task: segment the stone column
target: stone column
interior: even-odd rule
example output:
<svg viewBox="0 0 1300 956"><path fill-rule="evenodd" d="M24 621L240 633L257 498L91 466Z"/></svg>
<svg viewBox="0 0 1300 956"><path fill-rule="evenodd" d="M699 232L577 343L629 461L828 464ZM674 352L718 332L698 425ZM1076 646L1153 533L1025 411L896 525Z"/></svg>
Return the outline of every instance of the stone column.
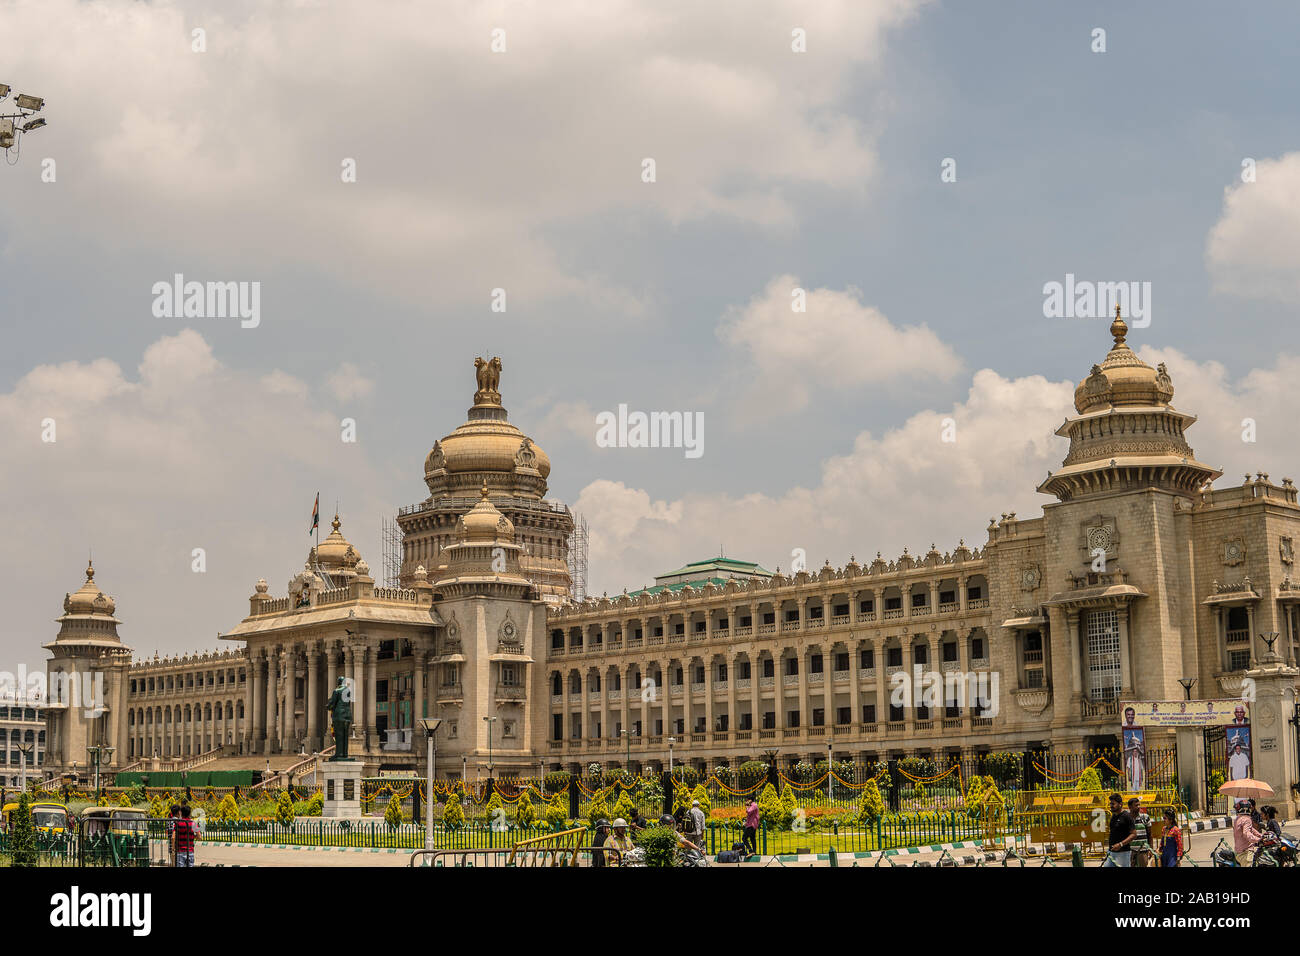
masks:
<svg viewBox="0 0 1300 956"><path fill-rule="evenodd" d="M306 727L307 740L306 748L310 753L320 750L319 733L319 714L321 703L318 697L318 685L320 677L320 642L313 640L307 644L307 659L306 677L307 689L306 708L307 712Z"/></svg>
<svg viewBox="0 0 1300 956"><path fill-rule="evenodd" d="M270 754L278 751L278 741L276 731L276 715L277 656L275 647L271 646L266 649L265 714L265 742L264 753Z"/></svg>
<svg viewBox="0 0 1300 956"><path fill-rule="evenodd" d="M252 721L256 691L254 684L253 673L256 665L254 656L250 652L245 665L243 724L239 738L241 744L240 752L247 755L252 753L253 740Z"/></svg>
<svg viewBox="0 0 1300 956"><path fill-rule="evenodd" d="M693 699L692 669L694 665L693 658L685 656L682 661L683 725L683 743L689 745L694 726Z"/></svg>
<svg viewBox="0 0 1300 956"><path fill-rule="evenodd" d="M810 708L809 667L811 656L810 649L804 647L799 653L798 696L800 715L800 728L807 728L812 726L812 717ZM799 735L805 738L809 737L808 732L804 731Z"/></svg>
<svg viewBox="0 0 1300 956"><path fill-rule="evenodd" d="M862 721L860 676L861 642L854 642L849 646L850 698L850 728L861 727Z"/></svg>
<svg viewBox="0 0 1300 956"><path fill-rule="evenodd" d="M667 735L672 735L671 666L671 659L666 659L661 662L661 678L659 687L663 727L662 734ZM667 639L666 633L664 637L665 643ZM668 630L665 624L664 631Z"/></svg>
<svg viewBox="0 0 1300 956"><path fill-rule="evenodd" d="M366 740L368 745L378 748L380 744L375 738L377 734L377 682L378 648L377 642L369 642L365 648L366 668Z"/></svg>
<svg viewBox="0 0 1300 956"><path fill-rule="evenodd" d="M1277 807L1279 816L1285 819L1296 819L1300 806L1291 785L1300 778L1300 768L1297 764L1296 743L1296 728L1289 722L1296 713L1296 683L1300 670L1285 663L1282 657L1265 649L1260 656L1260 663L1248 670L1246 676L1254 681L1256 696L1251 708L1253 767L1250 775L1271 784L1276 794L1267 801Z"/></svg>
<svg viewBox="0 0 1300 956"><path fill-rule="evenodd" d="M412 682L413 686L412 715L412 740L418 742L418 736L419 721L425 717L424 708L424 681L427 652L423 647L416 647L413 662Z"/></svg>
<svg viewBox="0 0 1300 956"><path fill-rule="evenodd" d="M760 732L763 726L763 716L761 690L762 669L760 654L756 651L752 651L749 655L751 667L751 701L752 729L751 746L756 749L760 746L761 742Z"/></svg>
<svg viewBox="0 0 1300 956"><path fill-rule="evenodd" d="M705 711L705 725L706 743L713 744L711 735L715 732L714 697L714 669L716 665L713 654L706 651L703 660L704 667Z"/></svg>
<svg viewBox="0 0 1300 956"><path fill-rule="evenodd" d="M824 719L827 737L833 737L835 724L834 691L834 645L828 641L823 647L824 713Z"/></svg>
<svg viewBox="0 0 1300 956"><path fill-rule="evenodd" d="M248 681L251 687L250 708L248 716L249 724L249 744L247 749L249 754L264 751L265 729L266 725L264 711L265 697L263 664L264 656L262 650L250 651Z"/></svg>
<svg viewBox="0 0 1300 956"><path fill-rule="evenodd" d="M632 730L630 707L630 699L633 693L633 685L632 676L635 665L626 664L621 681L622 688L621 701L621 729L627 731ZM623 750L626 756L626 746Z"/></svg>
<svg viewBox="0 0 1300 956"><path fill-rule="evenodd" d="M883 727L889 720L889 692L886 668L885 639L881 637L873 640L873 657L876 667L876 714L878 724Z"/></svg>
<svg viewBox="0 0 1300 956"><path fill-rule="evenodd" d="M734 735L737 731L739 723L738 718L737 698L739 674L738 657L732 654L728 659L728 689L727 693L728 717L728 733L732 734L730 741L736 741Z"/></svg>

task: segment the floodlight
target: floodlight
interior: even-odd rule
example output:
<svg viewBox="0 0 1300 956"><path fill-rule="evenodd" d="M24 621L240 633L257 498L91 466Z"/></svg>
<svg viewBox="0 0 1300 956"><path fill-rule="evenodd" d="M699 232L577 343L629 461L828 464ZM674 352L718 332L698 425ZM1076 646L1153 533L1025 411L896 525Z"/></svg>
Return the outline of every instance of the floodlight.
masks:
<svg viewBox="0 0 1300 956"><path fill-rule="evenodd" d="M18 108L35 111L39 111L43 108L44 102L43 98L20 93L15 99L15 103Z"/></svg>
<svg viewBox="0 0 1300 956"><path fill-rule="evenodd" d="M8 94L10 90L10 85L0 83L0 99L4 99Z"/></svg>
<svg viewBox="0 0 1300 956"><path fill-rule="evenodd" d="M46 125L47 120L41 116L30 121L23 125L23 131L31 131L42 127Z"/></svg>
<svg viewBox="0 0 1300 956"><path fill-rule="evenodd" d="M14 125L12 119L0 119L0 149L8 149L14 145Z"/></svg>

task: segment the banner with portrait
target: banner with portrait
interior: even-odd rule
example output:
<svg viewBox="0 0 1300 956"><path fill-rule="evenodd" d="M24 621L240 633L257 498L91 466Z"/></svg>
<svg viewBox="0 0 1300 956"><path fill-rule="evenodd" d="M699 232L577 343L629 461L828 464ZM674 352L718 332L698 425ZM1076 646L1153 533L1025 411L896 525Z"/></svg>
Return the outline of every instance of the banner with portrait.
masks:
<svg viewBox="0 0 1300 956"><path fill-rule="evenodd" d="M1248 724L1248 703L1240 699L1219 699L1168 701L1131 701L1120 704L1125 726L1161 727L1201 727L1222 725L1230 723Z"/></svg>

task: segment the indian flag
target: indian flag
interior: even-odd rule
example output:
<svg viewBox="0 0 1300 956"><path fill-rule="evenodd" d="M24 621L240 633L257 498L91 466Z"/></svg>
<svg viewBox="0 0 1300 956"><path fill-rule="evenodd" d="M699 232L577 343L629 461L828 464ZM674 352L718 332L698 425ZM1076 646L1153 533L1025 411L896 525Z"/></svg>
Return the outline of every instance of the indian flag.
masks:
<svg viewBox="0 0 1300 956"><path fill-rule="evenodd" d="M313 509L311 525L309 528L309 536L319 527L319 491L316 496L315 503Z"/></svg>

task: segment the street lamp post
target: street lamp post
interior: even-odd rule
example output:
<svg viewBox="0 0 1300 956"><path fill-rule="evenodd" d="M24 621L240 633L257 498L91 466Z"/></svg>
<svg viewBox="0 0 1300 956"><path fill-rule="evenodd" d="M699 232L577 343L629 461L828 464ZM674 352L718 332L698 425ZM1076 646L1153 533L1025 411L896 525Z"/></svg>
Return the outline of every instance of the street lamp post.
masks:
<svg viewBox="0 0 1300 956"><path fill-rule="evenodd" d="M620 731L627 738L627 768L630 773L630 745L633 732L630 728Z"/></svg>
<svg viewBox="0 0 1300 956"><path fill-rule="evenodd" d="M670 778L672 777L673 769L673 748L676 742L676 738L671 736L666 739L669 745L669 764L668 769Z"/></svg>
<svg viewBox="0 0 1300 956"><path fill-rule="evenodd" d="M19 780L20 792L26 792L26 779L27 759L33 752L36 744L26 745L19 746L20 760L20 773Z"/></svg>
<svg viewBox="0 0 1300 956"><path fill-rule="evenodd" d="M482 719L487 723L488 727L489 768L489 779L494 780L494 772L492 730L493 723L497 721L499 717L493 716L484 716Z"/></svg>
<svg viewBox="0 0 1300 956"><path fill-rule="evenodd" d="M1191 691L1197 682L1197 678L1185 678L1179 678L1179 684L1183 687L1185 694L1185 700L1191 701Z"/></svg>
<svg viewBox="0 0 1300 956"><path fill-rule="evenodd" d="M422 719L418 722L426 734L427 742L426 788L425 816L426 832L425 848L428 852L433 850L433 783L435 775L435 762L436 756L435 735L442 719Z"/></svg>
<svg viewBox="0 0 1300 956"><path fill-rule="evenodd" d="M86 749L93 765L93 788L97 801L101 795L100 768L103 763L110 762L115 748L101 745L92 745Z"/></svg>

